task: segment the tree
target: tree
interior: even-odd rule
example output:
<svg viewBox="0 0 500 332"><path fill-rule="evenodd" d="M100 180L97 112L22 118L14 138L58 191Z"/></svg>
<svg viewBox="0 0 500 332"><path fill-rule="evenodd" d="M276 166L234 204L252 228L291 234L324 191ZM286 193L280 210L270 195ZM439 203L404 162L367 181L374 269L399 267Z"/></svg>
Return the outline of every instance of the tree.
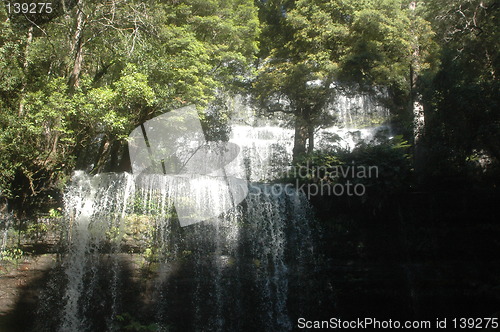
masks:
<svg viewBox="0 0 500 332"><path fill-rule="evenodd" d="M220 90L236 90L244 84L257 49L258 21L256 8L251 0L209 1L194 0L176 1L138 1L114 0L108 1L78 0L58 2L52 14L32 15L7 14L5 6L0 6L0 23L2 27L0 38L0 121L2 128L0 135L0 149L1 195L10 198L19 210L34 212L37 200L59 191L63 186L65 180L75 167L95 172L127 169L126 138L130 131L144 121L168 110L190 103L205 107Z"/></svg>
<svg viewBox="0 0 500 332"><path fill-rule="evenodd" d="M436 34L436 40L441 46L439 57L440 64L437 71L429 81L424 96L424 101L429 109L429 118L427 123L428 139L433 142L430 158L438 170L433 174L443 174L459 176L463 179L472 162L482 157L490 163L491 169L500 159L500 150L497 143L500 138L500 116L499 107L500 85L498 81L498 72L500 65L500 37L498 28L500 16L500 6L498 1L462 0L458 1L429 1L424 11Z"/></svg>
<svg viewBox="0 0 500 332"><path fill-rule="evenodd" d="M400 0L389 0L368 2L327 0L299 1L267 1L260 4L262 10L261 19L265 21L262 43L271 44L275 47L267 47L262 55L263 60L255 86L257 98L262 108L269 112L279 111L293 114L295 131L294 148L294 159L306 152L306 143L309 139L309 153L314 149L314 130L326 121L323 110L329 99L334 96L335 88L340 89L350 86L367 89L376 86L390 86L400 89L408 85L410 54L410 37L408 12L402 9Z"/></svg>
<svg viewBox="0 0 500 332"><path fill-rule="evenodd" d="M424 19L423 10L421 10L423 3L422 1L411 1L409 5L410 30L411 36L410 45L411 51L410 62L409 85L409 93L410 107L413 118L413 142L414 168L417 173L422 173L425 163L426 148L423 143L423 139L425 135L426 121L426 113L424 107L422 92L422 88L420 82L422 75L430 76L435 72L434 68L430 69L433 56L432 53L436 51L437 47L433 39L434 34L429 22ZM435 61L432 65L436 65Z"/></svg>
<svg viewBox="0 0 500 332"><path fill-rule="evenodd" d="M263 34L263 44L272 44L262 53L263 63L259 69L259 76L254 85L258 102L268 112L282 112L292 114L295 131L293 152L294 160L306 152L306 144L309 140L308 150L312 151L314 147L314 129L319 126L322 115L322 111L330 96L330 85L333 81L333 75L338 65L339 58L343 51L344 39L347 33L346 19L338 3L325 1L302 1L290 2L270 1L261 4L262 12L261 17L266 23Z"/></svg>

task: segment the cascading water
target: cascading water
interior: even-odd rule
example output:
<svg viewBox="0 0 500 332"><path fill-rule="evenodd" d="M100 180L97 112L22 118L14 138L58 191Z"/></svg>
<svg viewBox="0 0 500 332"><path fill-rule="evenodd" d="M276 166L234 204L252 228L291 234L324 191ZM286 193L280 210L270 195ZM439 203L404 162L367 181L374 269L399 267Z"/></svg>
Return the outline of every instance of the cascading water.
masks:
<svg viewBox="0 0 500 332"><path fill-rule="evenodd" d="M238 157L227 166L232 172L240 177L253 181L263 181L276 178L285 167L291 163L294 131L286 126L286 122L278 118L268 119L263 119L254 115L254 111L245 99L240 96L234 100L233 123L231 130L230 141L238 145L242 151ZM343 149L352 150L358 143L373 140L379 132L385 132L386 137L391 135L391 128L386 123L390 115L388 109L380 104L377 99L382 99L387 97L385 92L379 90L378 94L353 94L346 92L338 92L332 102L327 105L326 110L330 118L336 119L335 123L325 124L319 127L315 134L316 148L324 148L339 147Z"/></svg>
<svg viewBox="0 0 500 332"><path fill-rule="evenodd" d="M378 132L385 132L386 136L390 136L391 128L385 123L390 116L389 110L381 105L377 100L379 98L386 98L386 93L381 91L376 95L364 93L358 94L351 94L346 92L337 94L333 101L326 107L330 116L337 119L337 124L318 131L317 147L321 148L336 145L341 148L351 150L360 142L367 142L373 140Z"/></svg>
<svg viewBox="0 0 500 332"><path fill-rule="evenodd" d="M111 245L115 252L119 252L120 239L125 225L122 222L131 205L130 200L133 190L133 184L131 179L127 177L119 177L107 174L102 174L92 177L85 175L79 171L74 177L72 185L65 196L65 202L67 217L69 224L68 234L70 246L70 250L64 264L67 283L64 299L64 307L60 331L83 331L92 324L88 322L87 314L93 309L94 292L100 292L98 285L98 264L101 259L101 252L104 245ZM116 288L118 275L116 259L112 256L110 266L114 267L111 287ZM111 319L117 312L117 298L116 289L113 290L111 300Z"/></svg>
<svg viewBox="0 0 500 332"><path fill-rule="evenodd" d="M389 116L389 110L376 102L376 96L368 94L357 94L351 95L346 93L342 93L337 95L335 99L329 104L328 109L338 118L340 127L355 129L367 126L372 126L376 123L386 120ZM380 94L384 95L381 91Z"/></svg>
<svg viewBox="0 0 500 332"><path fill-rule="evenodd" d="M155 322L160 331L239 331L252 330L283 331L290 330L292 326L287 307L290 264L294 269L312 259L311 212L307 201L299 192L281 185L250 184L250 192L241 205L207 221L181 228L175 214L171 198L184 190L172 176L161 175L101 174L93 177L77 171L66 195L66 211L68 223L69 251L63 263L65 274L62 316L58 324L58 331L91 331L116 329L116 317L131 310L125 302L127 278L123 267L128 261L147 256L143 267L147 265L155 279L150 308L139 308L135 314ZM209 186L202 196L195 198L205 204L215 204L222 193L217 186ZM138 254L124 255L127 250Z"/></svg>
<svg viewBox="0 0 500 332"><path fill-rule="evenodd" d="M242 150L236 159L228 165L228 169L237 176L252 181L262 181L271 179L277 176L284 166L288 165L291 160L293 136L293 131L289 129L269 125L258 127L236 125L233 126L230 138L230 142L237 144Z"/></svg>
<svg viewBox="0 0 500 332"><path fill-rule="evenodd" d="M63 286L48 288L51 292L61 294L42 297L58 303L62 316L38 324L38 330L79 331L118 331L126 324L147 323L159 331L289 331L301 310L301 295L296 290L307 293L307 284L303 279L314 257L313 246L315 234L311 209L304 195L289 186L255 183L273 178L291 161L293 131L280 127L279 123L260 123L258 127L241 123L233 124L229 143L220 147L230 155L227 160L209 160L210 166L200 169L205 160L218 156L195 146L186 146L182 152L191 154L186 163L180 165L184 173L172 175L155 174L147 155L148 138L140 136L147 130L150 140L166 130L159 131L150 126L136 132L137 144L143 146L132 166L145 172L134 175L128 173L89 175L77 171L65 196L65 214L67 222L67 253L60 266L64 272L55 283ZM324 129L318 134L337 132L348 142L347 133L357 123L354 118L367 122L369 112L383 116L385 111L366 97L352 98L346 96L330 107L342 120L342 126ZM347 111L354 108L366 109L352 119ZM188 125L201 133L193 116ZM169 166L161 160L163 170L177 167L178 161ZM352 139L347 144L351 149L356 142ZM248 189L232 190L243 185ZM158 147L164 150L170 147L163 145ZM240 147L237 157L234 147Z"/></svg>

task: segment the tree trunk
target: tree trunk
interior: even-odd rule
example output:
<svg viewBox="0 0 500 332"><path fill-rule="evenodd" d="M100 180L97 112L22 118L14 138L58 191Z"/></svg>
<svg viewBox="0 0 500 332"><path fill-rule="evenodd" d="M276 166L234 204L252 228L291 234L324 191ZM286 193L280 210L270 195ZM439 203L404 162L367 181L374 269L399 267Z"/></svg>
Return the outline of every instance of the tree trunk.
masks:
<svg viewBox="0 0 500 332"><path fill-rule="evenodd" d="M29 48L33 38L33 25L29 26L27 35L26 44L24 52L23 71L26 76L28 68L29 64L28 59L29 52ZM27 82L26 77L25 77L20 90L21 99L19 105L18 114L20 118L24 115L24 108L25 104L24 99L24 94L27 86Z"/></svg>
<svg viewBox="0 0 500 332"><path fill-rule="evenodd" d="M415 172L420 172L422 168L424 156L422 144L422 139L425 132L425 116L424 107L422 101L422 96L417 87L417 82L420 69L420 55L418 35L416 33L413 26L410 31L413 36L412 47L412 51L410 65L410 99L411 109L413 116L414 163ZM411 10L413 18L415 18L415 10L417 6L417 1L411 1L408 8Z"/></svg>
<svg viewBox="0 0 500 332"><path fill-rule="evenodd" d="M83 0L78 0L76 7L77 7L77 14L75 32L73 36L73 42L72 46L73 56L73 65L68 81L68 88L70 92L74 92L74 91L79 85L79 81L82 68L83 60L83 31L86 21L86 19L83 10Z"/></svg>
<svg viewBox="0 0 500 332"><path fill-rule="evenodd" d="M293 158L293 162L298 161L299 157L306 153L306 144L308 136L308 127L306 122L301 115L295 114L295 131L294 135Z"/></svg>
<svg viewBox="0 0 500 332"><path fill-rule="evenodd" d="M413 122L414 142L415 146L419 145L424 134L425 126L425 118L424 107L422 103L422 95L417 89L416 83L418 78L417 70L414 68L418 66L418 58L412 61L410 70L411 80L410 95L411 101L411 105L413 116L414 124Z"/></svg>
<svg viewBox="0 0 500 332"><path fill-rule="evenodd" d="M308 154L311 154L314 150L314 125L313 125L310 123L309 122L308 129L308 151L307 149Z"/></svg>

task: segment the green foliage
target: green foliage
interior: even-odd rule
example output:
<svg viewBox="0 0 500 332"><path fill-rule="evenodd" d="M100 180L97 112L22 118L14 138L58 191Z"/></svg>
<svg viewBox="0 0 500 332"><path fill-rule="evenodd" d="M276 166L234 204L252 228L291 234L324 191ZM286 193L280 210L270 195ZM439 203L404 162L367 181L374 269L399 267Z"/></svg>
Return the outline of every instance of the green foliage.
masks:
<svg viewBox="0 0 500 332"><path fill-rule="evenodd" d="M22 258L24 254L24 252L19 248L6 248L0 252L0 262L3 264L10 264L16 266Z"/></svg>
<svg viewBox="0 0 500 332"><path fill-rule="evenodd" d="M22 16L8 17L5 6L0 7L0 196L7 198L20 216L32 214L38 209L47 210L42 203L49 195L62 189L74 168L83 168L93 172L127 169L126 139L131 130L141 123L168 110L193 103L209 110L200 115L209 140L227 139L229 132L227 124L230 116L227 95L246 89L251 81L258 105L268 112L282 111L296 131L294 155L305 153L307 138L311 144L314 129L334 122L322 111L332 95L332 82L342 82L336 87L347 86L369 90L376 86L386 86L391 96L387 105L397 113L398 130L409 137L413 127L412 116L408 106L417 92L422 94L426 120L427 160L440 174L451 168L457 175L467 171L471 164L470 155L488 155L492 164L500 161L500 127L498 70L500 64L499 7L497 1L464 0L418 1L415 11L408 8L408 1L392 0L368 1L342 0L279 0L257 1L246 0L118 1L107 2L88 0L80 6L56 7L53 15L36 18ZM76 70L78 83L70 83ZM79 27L79 16L85 24Z"/></svg>
<svg viewBox="0 0 500 332"><path fill-rule="evenodd" d="M155 4L152 9L157 14L152 19L148 34L137 47L138 49L134 56L134 60L151 79L151 83L163 107L174 108L187 104L206 105L212 99L217 88L224 86L226 88L235 87L242 84L257 50L256 38L258 31L257 13L252 1L189 1L162 3Z"/></svg>
<svg viewBox="0 0 500 332"><path fill-rule="evenodd" d="M324 1L296 1L290 8L283 6L276 6L275 2L271 1L266 5L270 11L265 18L275 25L266 27L272 31L281 30L277 35L264 34L262 43L270 43L276 47L269 50L259 71L259 78L254 84L258 100L273 111L273 105L265 105L266 101L270 98L285 98L290 104L290 110L294 111L307 106L318 111L326 101L326 90L338 65L339 55L344 51L343 39L347 33L347 27L344 20L336 21L342 15L338 6L332 2ZM321 81L321 84L313 85L307 83L311 81ZM278 23L274 22L278 14L279 18Z"/></svg>
<svg viewBox="0 0 500 332"><path fill-rule="evenodd" d="M411 157L408 153L410 146L401 135L388 139L383 136L371 142L363 142L357 145L352 151L333 148L328 150L317 151L299 159L292 169L284 173L293 176L284 180L296 184L311 183L332 185L336 183L344 183L348 181L353 184L363 184L367 189L367 197L383 199L395 193L409 188L412 183ZM355 169L354 176L350 170ZM363 170L364 173L357 173Z"/></svg>
<svg viewBox="0 0 500 332"><path fill-rule="evenodd" d="M428 173L435 181L440 177L451 178L461 178L462 182L470 180L476 182L484 177L498 176L498 169L494 167L500 160L500 150L497 143L500 138L500 85L497 77L500 66L500 36L498 27L500 18L500 8L497 1L460 1L428 2L424 14L428 16L436 35L436 39L442 46L439 56L439 66L433 76L425 81L424 97L427 103L428 111L427 139L429 168ZM471 164L469 157L479 151L485 157L486 165L475 164L476 171L470 172ZM497 180L489 181L489 185L494 186Z"/></svg>
<svg viewBox="0 0 500 332"><path fill-rule="evenodd" d="M149 264L154 263L159 261L159 255L156 249L156 247L150 247L145 249L143 254L144 256L145 261Z"/></svg>
<svg viewBox="0 0 500 332"><path fill-rule="evenodd" d="M407 189L411 182L411 155L409 154L410 144L401 136L396 136L389 139L382 138L382 140L368 143L359 143L351 153L345 153L341 158L346 161L351 160L355 165L377 166L378 177L369 179L370 185L374 187L379 192L383 192L387 191L388 193L403 189Z"/></svg>
<svg viewBox="0 0 500 332"><path fill-rule="evenodd" d="M8 18L4 6L0 6L0 125L0 195L11 200L20 214L30 214L35 212L34 200L43 200L47 192L60 190L75 167L88 169L95 172L116 169L125 149L126 139L131 130L141 123L168 110L193 103L200 107L208 105L218 91L236 91L242 88L251 72L250 67L255 58L259 28L257 10L252 0L208 1L122 1L104 2L91 0L82 2L79 6L57 7L51 17L40 18L36 25L25 17ZM205 127L212 128L223 127L225 111L221 110L204 116ZM228 136L222 128L216 136Z"/></svg>
<svg viewBox="0 0 500 332"><path fill-rule="evenodd" d="M52 208L49 211L49 218L54 219L63 217L62 216L60 209L61 210L60 208L56 209Z"/></svg>
<svg viewBox="0 0 500 332"><path fill-rule="evenodd" d="M31 239L36 241L40 241L43 236L47 233L49 229L48 225L42 222L37 222L29 225L28 226L25 232L27 237L31 238Z"/></svg>
<svg viewBox="0 0 500 332"><path fill-rule="evenodd" d="M356 89L371 90L375 87L383 86L404 96L405 112L410 88L410 65L412 61L414 40L417 31L423 58L432 34L426 21L420 18L412 18L410 11L404 8L400 0L366 1L306 0L296 1L267 1L261 5L264 24L262 42L275 46L263 48L263 61L259 69L259 74L254 86L257 101L261 108L269 112L280 111L293 114L295 130L294 155L295 161L305 150L306 139L309 139L309 153L313 147L313 133L315 128L331 124L333 120L326 117L324 110L330 98L334 97L335 89L343 89L347 86ZM401 102L397 105L401 108Z"/></svg>
<svg viewBox="0 0 500 332"><path fill-rule="evenodd" d="M219 93L206 109L205 111L200 113L200 119L205 136L208 141L228 141L231 128L229 127L229 123L231 115L231 111L229 103L230 97L227 93Z"/></svg>
<svg viewBox="0 0 500 332"><path fill-rule="evenodd" d="M342 59L340 78L347 81L353 81L366 85L374 85L390 86L396 84L401 88L408 85L407 81L409 77L409 58L411 54L411 47L409 26L410 20L406 11L402 9L400 1L394 0L385 0L383 1L369 2L363 6L359 6L352 13L347 49Z"/></svg>

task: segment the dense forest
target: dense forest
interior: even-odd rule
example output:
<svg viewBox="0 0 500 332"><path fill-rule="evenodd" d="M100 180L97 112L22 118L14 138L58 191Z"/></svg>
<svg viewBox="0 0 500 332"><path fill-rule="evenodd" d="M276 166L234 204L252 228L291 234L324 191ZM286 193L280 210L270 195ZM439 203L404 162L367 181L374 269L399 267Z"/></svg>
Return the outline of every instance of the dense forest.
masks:
<svg viewBox="0 0 500 332"><path fill-rule="evenodd" d="M227 102L235 96L246 96L258 116L265 118L279 117L284 125L293 131L293 165L330 166L353 163L378 166L381 176L367 181L368 194L363 199L320 197L311 198L318 218L328 224L333 214L343 215L353 213L362 219L372 215L382 220L390 212L419 224L417 211L436 209L435 215L448 216L451 201L477 206L464 214L470 216L480 210L490 221L497 217L491 209L498 198L500 179L500 0L147 0L59 0L32 8L29 1L2 1L0 13L0 224L28 237L36 237L47 230L44 217L59 220L64 208L63 196L76 169L91 174L131 171L127 140L131 131L146 121L189 104L197 107L208 140L227 140L232 111ZM351 150L315 145L317 130L334 125L338 119L326 110L333 99L344 93L374 95L390 112L391 137L380 137L377 142L362 142ZM0 258L7 261L18 260L29 251L20 241L3 248ZM340 231L331 224L332 243L344 240ZM323 252L343 251L333 245ZM275 182L292 181L284 175ZM402 232L411 238L410 226ZM58 251L41 246L43 252ZM482 197L494 198L486 204ZM439 197L449 197L445 203ZM360 232L370 232L370 226Z"/></svg>
<svg viewBox="0 0 500 332"><path fill-rule="evenodd" d="M314 153L314 129L335 120L325 118L323 110L334 89L371 90L382 87L388 91L387 103L393 115L394 124L403 138L411 144L412 172L417 181L472 183L494 186L494 175L498 173L500 122L498 92L499 4L495 1L383 1L67 1L55 3L50 13L16 13L13 7L1 6L1 74L0 99L2 130L0 142L2 204L20 218L32 214L48 212L46 206L61 191L74 168L92 172L127 170L126 138L131 129L150 118L186 104L194 104L201 108L219 99L216 116L205 114L205 125L216 133L230 114L224 114L223 95L250 92L263 113L282 112L295 128L294 159Z"/></svg>

